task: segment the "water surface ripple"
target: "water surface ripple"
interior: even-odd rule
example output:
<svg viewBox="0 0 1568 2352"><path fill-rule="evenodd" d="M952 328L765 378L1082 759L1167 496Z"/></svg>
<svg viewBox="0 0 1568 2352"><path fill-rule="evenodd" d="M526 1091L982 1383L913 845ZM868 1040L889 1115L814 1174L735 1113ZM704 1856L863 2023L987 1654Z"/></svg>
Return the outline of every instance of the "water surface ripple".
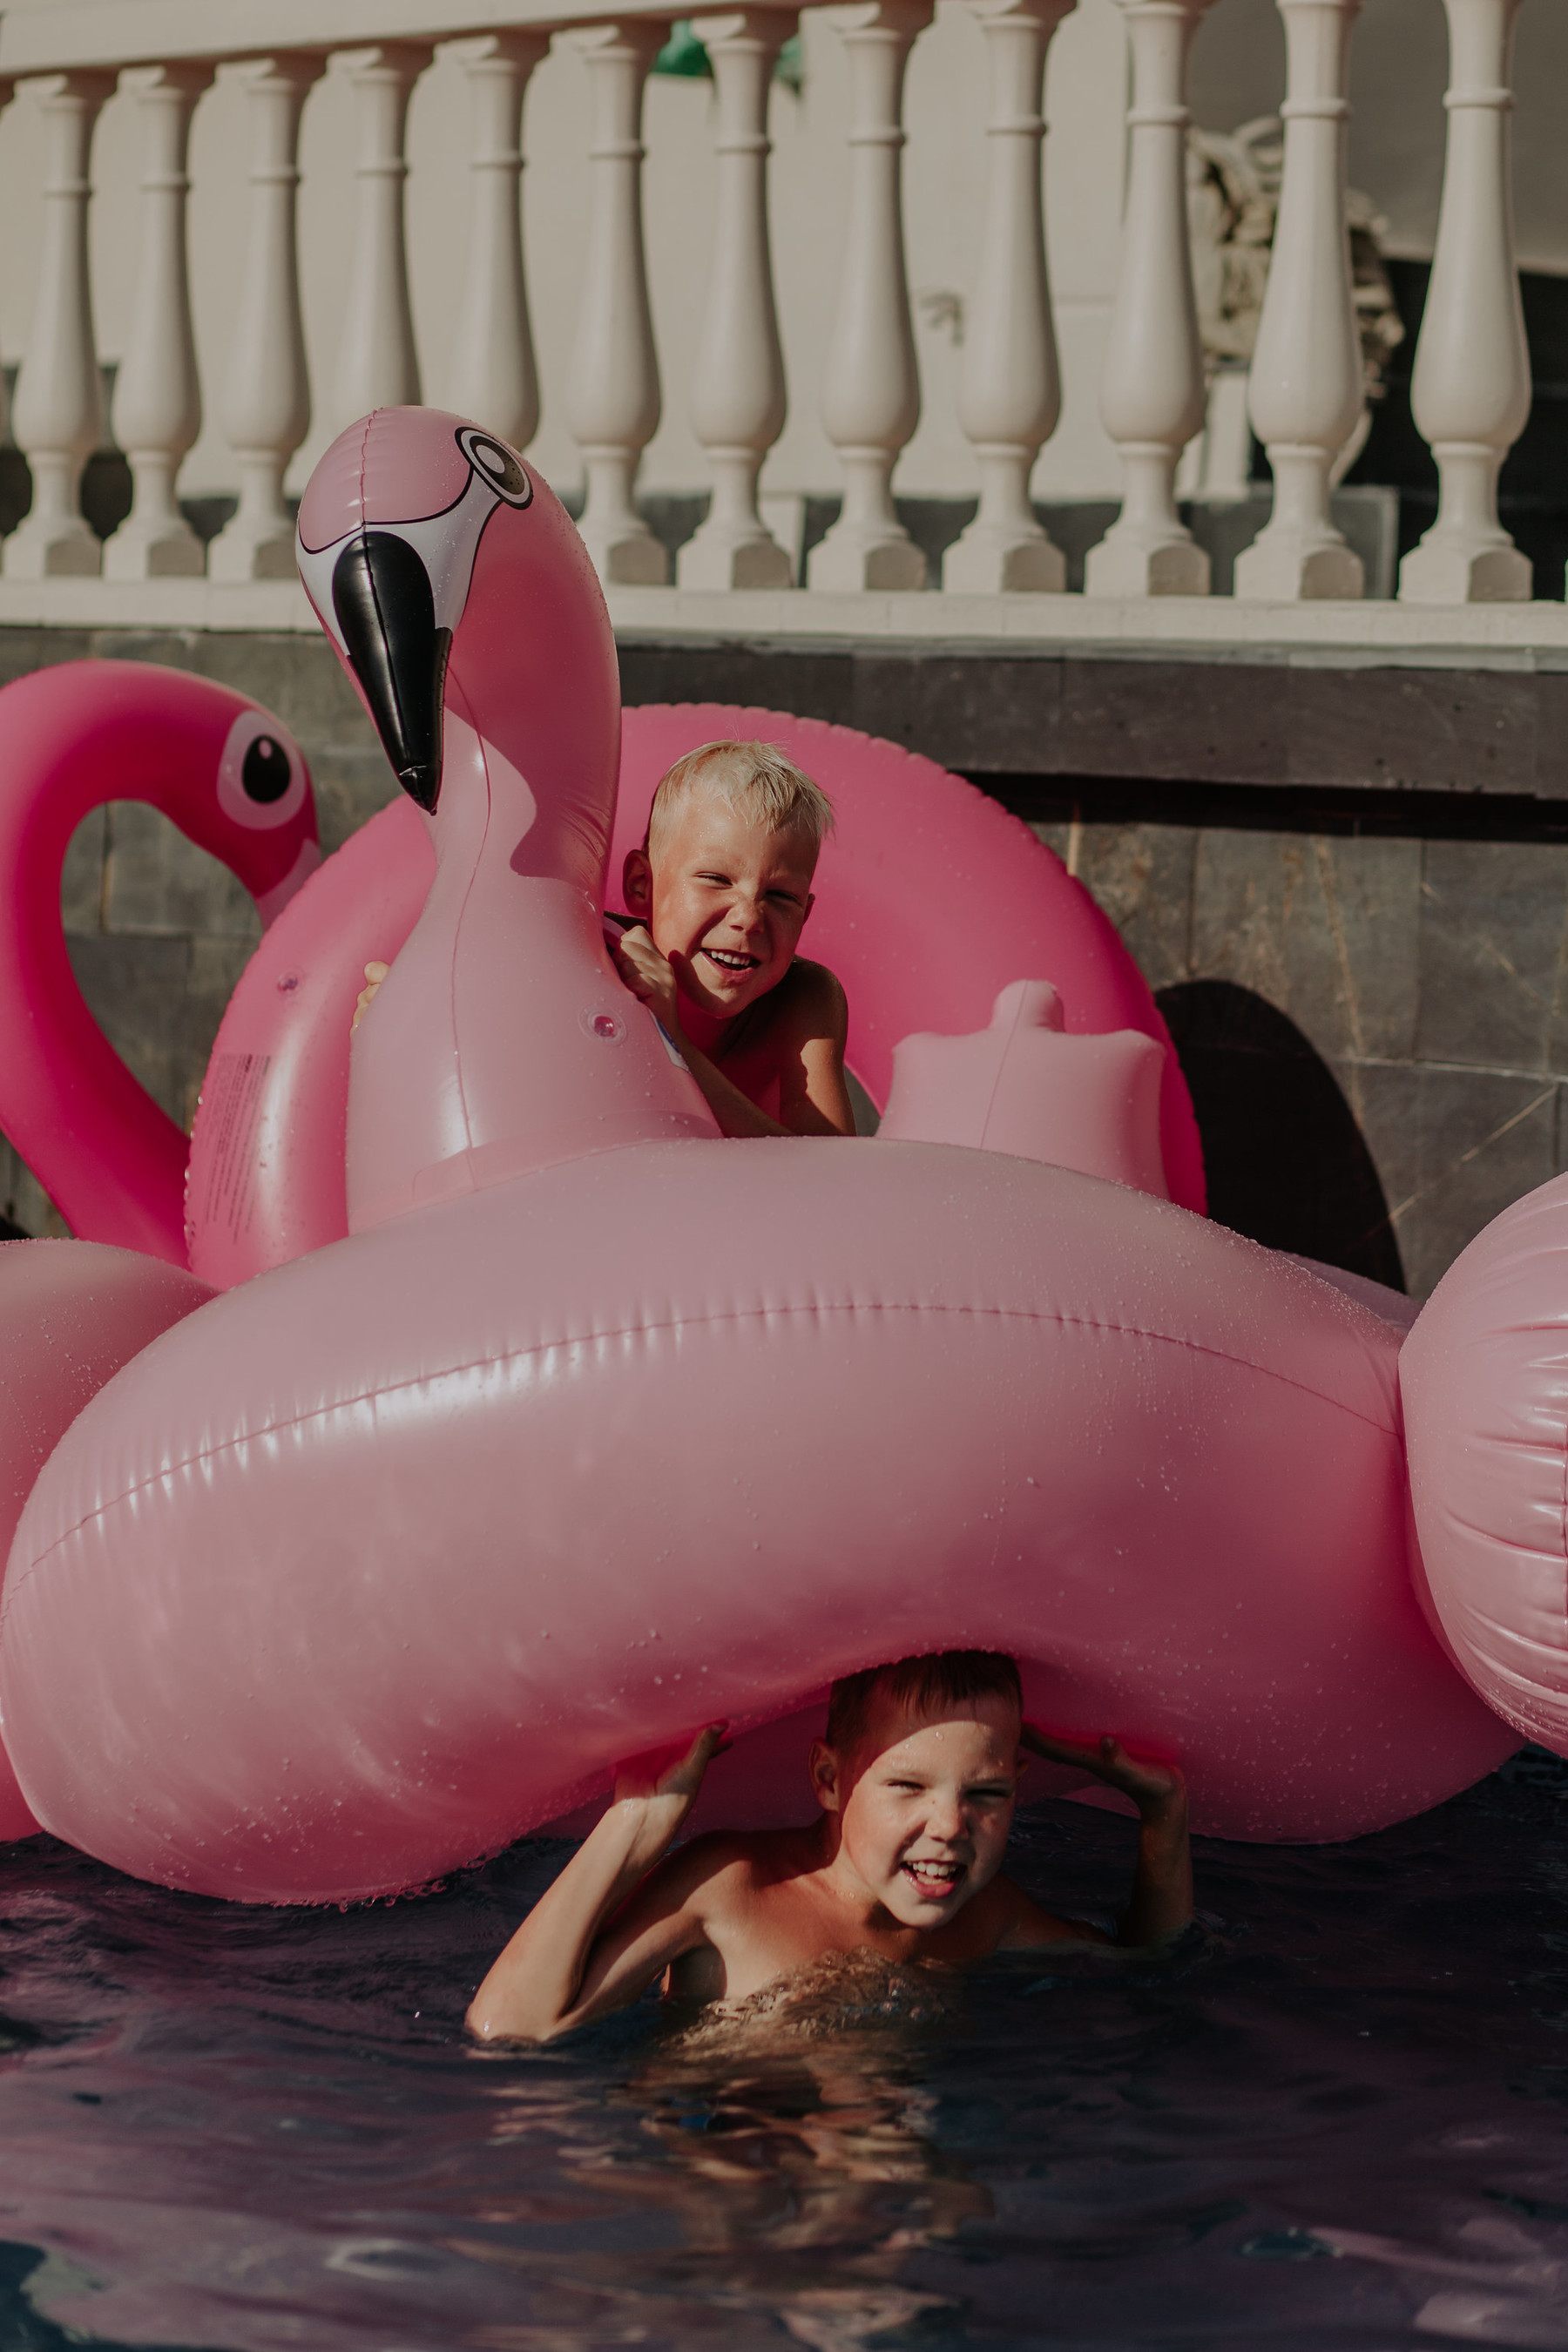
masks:
<svg viewBox="0 0 1568 2352"><path fill-rule="evenodd" d="M545 2054L481 2051L465 2042L460 2016L472 1984L566 1849L535 1841L426 1896L347 1912L242 1910L142 1887L44 1840L0 1855L0 2347L192 2346L211 2352L584 2352L630 2345L676 2352L1050 2346L1065 2352L1379 2352L1461 2343L1568 2349L1568 1768L1531 1750L1468 1795L1405 1827L1335 1849L1199 1848L1200 1927L1161 1966L1083 1956L998 1963L954 1991L918 1971L844 1970L740 2030L681 2030L652 2004ZM1110 1908L1125 1886L1131 1826L1113 1816L1058 1803L1021 1821L1014 1868L1042 1898L1087 1914Z"/></svg>

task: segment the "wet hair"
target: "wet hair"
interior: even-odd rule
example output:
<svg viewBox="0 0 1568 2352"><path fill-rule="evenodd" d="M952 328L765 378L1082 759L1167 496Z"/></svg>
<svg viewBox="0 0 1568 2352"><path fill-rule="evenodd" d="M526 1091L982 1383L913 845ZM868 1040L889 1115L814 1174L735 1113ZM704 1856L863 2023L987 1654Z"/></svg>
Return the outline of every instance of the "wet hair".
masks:
<svg viewBox="0 0 1568 2352"><path fill-rule="evenodd" d="M840 1678L832 1685L825 1739L840 1756L854 1748L868 1731L873 1703L879 1696L912 1715L931 1714L938 1708L985 1697L1000 1697L1022 1712L1021 1683L1016 1664L1010 1655L983 1651L958 1650L908 1658Z"/></svg>
<svg viewBox="0 0 1568 2352"><path fill-rule="evenodd" d="M777 747L764 742L725 740L699 746L673 764L658 786L651 807L645 849L649 849L698 788L719 795L732 809L773 830L792 830L809 845L815 858L836 819L828 796Z"/></svg>

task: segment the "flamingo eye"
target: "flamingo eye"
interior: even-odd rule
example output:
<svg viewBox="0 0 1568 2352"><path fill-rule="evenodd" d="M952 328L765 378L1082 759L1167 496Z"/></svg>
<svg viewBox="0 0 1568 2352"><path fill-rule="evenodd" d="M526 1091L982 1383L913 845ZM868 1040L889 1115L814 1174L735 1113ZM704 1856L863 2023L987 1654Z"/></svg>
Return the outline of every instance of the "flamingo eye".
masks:
<svg viewBox="0 0 1568 2352"><path fill-rule="evenodd" d="M218 764L216 796L220 808L232 822L250 831L274 829L289 823L300 814L309 799L310 782L304 761L289 738L268 713L254 707L240 710L230 728Z"/></svg>
<svg viewBox="0 0 1568 2352"><path fill-rule="evenodd" d="M240 778L243 792L251 802L268 806L284 797L293 778L288 753L272 735L259 735L251 743L241 762Z"/></svg>
<svg viewBox="0 0 1568 2352"><path fill-rule="evenodd" d="M510 448L494 437L469 426L460 430L457 437L464 454L486 485L509 504L520 509L530 504L533 488L526 471Z"/></svg>

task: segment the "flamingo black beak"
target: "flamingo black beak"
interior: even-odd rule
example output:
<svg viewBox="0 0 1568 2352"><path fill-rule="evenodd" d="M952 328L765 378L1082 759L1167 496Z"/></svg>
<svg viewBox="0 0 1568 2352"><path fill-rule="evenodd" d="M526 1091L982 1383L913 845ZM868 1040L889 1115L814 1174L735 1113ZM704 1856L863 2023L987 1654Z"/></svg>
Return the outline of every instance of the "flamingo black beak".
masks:
<svg viewBox="0 0 1568 2352"><path fill-rule="evenodd" d="M331 602L338 627L390 763L405 791L427 814L437 809L441 783L444 685L453 630L437 625L433 584L423 556L407 539L393 531L366 528L349 539L336 557L331 574Z"/></svg>
<svg viewBox="0 0 1568 2352"><path fill-rule="evenodd" d="M534 497L531 480L515 451L475 425L458 425L454 438L469 468L463 488L452 502L432 513L365 519L363 501L342 517L350 527L311 545L297 535L297 555L302 582L316 612L350 666L399 782L424 812L435 813L441 790L445 683L453 637L466 607L480 541L491 518L501 509L526 509ZM410 493L417 502L417 467Z"/></svg>

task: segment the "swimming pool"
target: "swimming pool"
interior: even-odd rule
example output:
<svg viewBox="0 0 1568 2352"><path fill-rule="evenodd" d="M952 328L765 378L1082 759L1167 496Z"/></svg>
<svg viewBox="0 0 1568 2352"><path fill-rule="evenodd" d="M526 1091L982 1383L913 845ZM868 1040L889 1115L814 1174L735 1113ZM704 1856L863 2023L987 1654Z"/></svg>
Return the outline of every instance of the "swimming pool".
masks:
<svg viewBox="0 0 1568 2352"><path fill-rule="evenodd" d="M1199 1845L1200 1930L1161 1968L1083 1958L998 1963L950 2000L919 1977L843 1981L798 2011L784 2042L673 2032L646 2006L549 2053L480 2051L464 2042L460 2012L483 1967L564 1851L531 1842L433 1895L347 1913L235 1910L142 1887L43 1841L0 1857L0 2348L133 2345L320 2352L597 2352L597 2347L1058 2347L1110 2352L1391 2352L1408 2345L1568 2346L1568 1768L1531 1750L1471 1793L1408 1826L1333 1850ZM1068 1804L1025 1819L1014 1866L1034 1891L1073 1910L1105 1911L1124 1891L1131 1824Z"/></svg>

